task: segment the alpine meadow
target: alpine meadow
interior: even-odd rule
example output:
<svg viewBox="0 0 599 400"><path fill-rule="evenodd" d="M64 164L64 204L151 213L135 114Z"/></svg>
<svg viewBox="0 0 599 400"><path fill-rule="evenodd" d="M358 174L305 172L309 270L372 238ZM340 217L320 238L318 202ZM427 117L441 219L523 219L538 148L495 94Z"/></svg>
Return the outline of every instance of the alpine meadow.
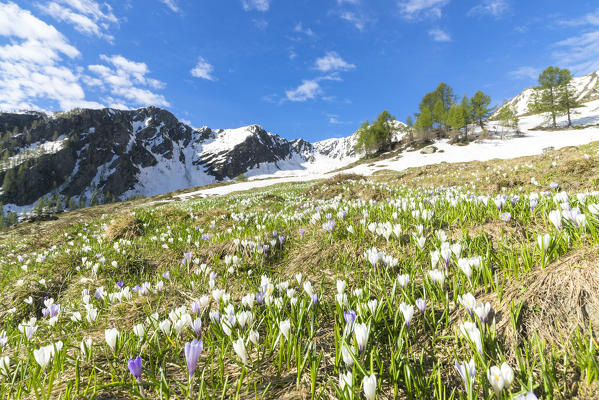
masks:
<svg viewBox="0 0 599 400"><path fill-rule="evenodd" d="M599 8L593 1L437 0L224 0L216 3L181 0L0 0L0 398L12 400L204 399L599 400Z"/></svg>

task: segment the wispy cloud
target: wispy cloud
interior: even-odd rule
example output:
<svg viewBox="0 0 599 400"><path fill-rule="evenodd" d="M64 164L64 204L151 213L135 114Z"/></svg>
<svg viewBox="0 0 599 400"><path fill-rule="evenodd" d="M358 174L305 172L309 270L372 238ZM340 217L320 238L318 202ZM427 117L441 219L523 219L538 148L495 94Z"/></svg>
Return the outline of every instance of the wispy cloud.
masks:
<svg viewBox="0 0 599 400"><path fill-rule="evenodd" d="M316 69L323 72L340 71L350 70L355 68L355 65L349 63L342 59L338 53L334 51L331 51L326 53L323 57L317 59L315 65Z"/></svg>
<svg viewBox="0 0 599 400"><path fill-rule="evenodd" d="M599 9L594 11L578 17L564 20L560 20L558 23L562 25L573 26L588 26L586 25L595 26L599 26Z"/></svg>
<svg viewBox="0 0 599 400"><path fill-rule="evenodd" d="M433 29L428 31L429 36L435 41L438 42L450 42L452 41L451 37L448 33L441 29Z"/></svg>
<svg viewBox="0 0 599 400"><path fill-rule="evenodd" d="M270 0L241 0L243 9L247 11L254 9L255 10L264 12L269 10L270 4Z"/></svg>
<svg viewBox="0 0 599 400"><path fill-rule="evenodd" d="M263 18L256 18L251 20L253 22L255 27L258 29L263 31L267 29L269 24L267 20Z"/></svg>
<svg viewBox="0 0 599 400"><path fill-rule="evenodd" d="M114 14L111 7L105 3L101 6L98 2L91 0L57 0L37 4L38 8L58 21L69 23L78 31L84 34L104 38L110 41L114 39L108 32L109 27L119 22Z"/></svg>
<svg viewBox="0 0 599 400"><path fill-rule="evenodd" d="M190 71L193 77L214 81L217 79L213 75L214 69L212 65L206 61L203 57L199 57L198 62L195 67Z"/></svg>
<svg viewBox="0 0 599 400"><path fill-rule="evenodd" d="M179 11L180 13L180 9L176 2L176 0L160 0L161 2L174 12L178 13Z"/></svg>
<svg viewBox="0 0 599 400"><path fill-rule="evenodd" d="M599 31L591 31L580 35L571 37L562 41L558 42L554 45L556 49L552 54L555 59L557 59L560 64L568 67L576 74L584 74L599 70Z"/></svg>
<svg viewBox="0 0 599 400"><path fill-rule="evenodd" d="M358 15L357 13L348 11L343 12L338 15L342 19L352 24L357 29L361 31L365 28L367 20L363 15Z"/></svg>
<svg viewBox="0 0 599 400"><path fill-rule="evenodd" d="M314 36L314 33L311 28L308 28L304 27L302 22L299 22L294 28L294 32L304 34L311 37Z"/></svg>
<svg viewBox="0 0 599 400"><path fill-rule="evenodd" d="M522 66L515 70L509 72L509 75L514 79L527 79L531 80L536 81L540 72L540 69L528 66Z"/></svg>
<svg viewBox="0 0 599 400"><path fill-rule="evenodd" d="M404 17L411 19L421 17L440 18L442 15L442 8L448 4L451 0L409 0L405 1L399 1L399 7L401 12Z"/></svg>
<svg viewBox="0 0 599 400"><path fill-rule="evenodd" d="M468 13L469 16L480 15L489 15L498 18L500 17L509 11L510 7L508 0L484 0L479 4L470 9Z"/></svg>

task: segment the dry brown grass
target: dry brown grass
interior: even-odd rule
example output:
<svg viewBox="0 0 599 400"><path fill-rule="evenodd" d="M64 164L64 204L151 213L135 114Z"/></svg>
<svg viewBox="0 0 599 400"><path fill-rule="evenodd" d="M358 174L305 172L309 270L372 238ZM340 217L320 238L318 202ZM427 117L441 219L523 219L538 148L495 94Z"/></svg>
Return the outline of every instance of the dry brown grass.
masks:
<svg viewBox="0 0 599 400"><path fill-rule="evenodd" d="M131 240L143 234L143 224L141 220L129 214L125 214L114 218L110 224L105 228L104 236L107 240L112 242L121 239Z"/></svg>
<svg viewBox="0 0 599 400"><path fill-rule="evenodd" d="M591 249L579 249L544 268L533 271L521 282L510 280L505 290L501 304L492 304L498 312L498 330L505 338L505 342L512 350L521 343L522 339L529 338L534 334L556 346L563 347L569 343L568 339L577 328L585 332L591 327L595 333L599 330L599 267L599 255ZM517 323L517 332L513 332L510 319L510 307L512 303L516 305L523 304Z"/></svg>

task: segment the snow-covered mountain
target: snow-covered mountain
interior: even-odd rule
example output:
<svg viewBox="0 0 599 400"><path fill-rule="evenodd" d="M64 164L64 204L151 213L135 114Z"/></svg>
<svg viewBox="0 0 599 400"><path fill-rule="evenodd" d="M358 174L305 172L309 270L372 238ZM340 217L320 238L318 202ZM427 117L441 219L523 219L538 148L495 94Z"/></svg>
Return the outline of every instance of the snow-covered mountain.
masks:
<svg viewBox="0 0 599 400"><path fill-rule="evenodd" d="M253 177L321 173L347 165L361 157L354 150L356 133L346 138L328 139L313 144L301 139L289 141L256 125L232 129L193 128L179 121L170 112L154 107L135 110L76 110L66 113L47 114L35 112L18 114L0 113L0 143L2 150L0 161L1 202L25 209L30 207L42 197L57 194L78 201L82 198L88 202L92 197L124 199L134 195L150 196L179 189L233 179L242 175Z"/></svg>
<svg viewBox="0 0 599 400"><path fill-rule="evenodd" d="M599 71L594 72L580 77L576 77L572 79L572 85L575 90L576 98L579 100L591 100L599 97ZM528 88L507 102L506 105L515 105L516 111L518 115L523 115L529 113L529 104L535 88Z"/></svg>

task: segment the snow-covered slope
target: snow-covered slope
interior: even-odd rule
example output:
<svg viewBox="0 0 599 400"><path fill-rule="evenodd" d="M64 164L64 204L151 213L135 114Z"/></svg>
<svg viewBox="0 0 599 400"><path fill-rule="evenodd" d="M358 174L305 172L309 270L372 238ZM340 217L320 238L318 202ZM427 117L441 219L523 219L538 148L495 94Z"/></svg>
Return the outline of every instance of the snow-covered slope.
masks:
<svg viewBox="0 0 599 400"><path fill-rule="evenodd" d="M330 139L312 144L301 139L289 141L256 125L232 129L192 128L178 121L170 112L154 107L135 110L77 110L67 113L48 114L40 113L13 114L0 112L1 145L4 153L0 165L0 183L8 175L7 183L0 191L0 201L7 205L29 208L41 198L56 195L89 202L92 197L124 199L134 195L150 196L193 186L234 179L241 175L256 178L267 176L292 176L325 172L347 165L361 157L354 150L356 134L346 138Z"/></svg>
<svg viewBox="0 0 599 400"><path fill-rule="evenodd" d="M575 90L577 100L591 100L599 97L599 71L594 72L580 77L573 78L572 85ZM528 114L529 110L529 104L535 88L526 88L524 91L508 101L506 105L515 105L516 110L518 115Z"/></svg>

